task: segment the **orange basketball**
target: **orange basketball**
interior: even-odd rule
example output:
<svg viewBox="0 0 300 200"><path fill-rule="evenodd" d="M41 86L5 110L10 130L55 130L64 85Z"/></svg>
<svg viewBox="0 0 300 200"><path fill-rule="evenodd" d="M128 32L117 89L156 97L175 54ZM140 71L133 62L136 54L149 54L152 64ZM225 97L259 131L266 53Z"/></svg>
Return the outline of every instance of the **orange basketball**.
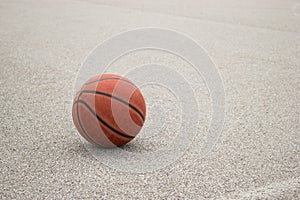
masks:
<svg viewBox="0 0 300 200"><path fill-rule="evenodd" d="M75 96L73 104L72 113L73 121L78 131L85 139L91 143L106 147L110 147L121 146L134 139L141 129L144 123L146 114L146 107L144 99L139 89L129 80L121 76L110 74L104 74L91 78L85 83Z"/></svg>

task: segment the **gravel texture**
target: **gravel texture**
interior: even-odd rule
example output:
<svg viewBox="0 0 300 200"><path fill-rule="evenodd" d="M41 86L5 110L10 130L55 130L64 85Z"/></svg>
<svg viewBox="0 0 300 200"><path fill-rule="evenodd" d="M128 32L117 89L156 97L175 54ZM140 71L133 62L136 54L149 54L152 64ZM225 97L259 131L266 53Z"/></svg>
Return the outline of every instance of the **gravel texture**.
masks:
<svg viewBox="0 0 300 200"><path fill-rule="evenodd" d="M177 1L101 0L25 1L4 0L0 1L0 97L1 101L0 148L0 199L7 199L80 199L238 199L300 199L300 153L299 120L300 106L299 102L300 86L300 2L293 0L282 1L276 0L249 1L227 0ZM210 103L208 92L202 80L194 77L191 82L201 109L205 113L198 129L199 133L186 153L174 163L157 171L142 174L121 172L104 165L90 154L83 145L72 122L70 109L72 105L73 88L77 73L84 59L93 48L113 35L139 27L162 27L185 33L206 49L209 55L218 68L224 83L226 98L226 116L222 136L213 150L205 157L199 157L200 145L205 131L209 123ZM168 142L173 136L172 128L177 127L177 105L172 106L173 97L165 93L157 85L144 90L144 96L157 102L147 101L149 112L148 124L156 119L155 111L162 107L166 108L166 119L167 135L160 136L161 133L147 133L154 135L152 139L139 138L130 146L123 148L128 151L152 151L160 148ZM193 74L185 63L170 55L160 52L143 51L134 53L114 63L110 70L124 72L128 70L125 66L137 66L145 63L156 62L169 66L188 76Z"/></svg>

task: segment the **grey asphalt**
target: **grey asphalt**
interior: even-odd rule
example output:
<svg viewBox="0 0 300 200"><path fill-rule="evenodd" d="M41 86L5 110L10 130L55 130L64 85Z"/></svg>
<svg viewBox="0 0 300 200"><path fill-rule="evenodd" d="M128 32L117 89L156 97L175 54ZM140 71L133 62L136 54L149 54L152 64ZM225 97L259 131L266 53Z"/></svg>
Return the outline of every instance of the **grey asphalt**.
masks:
<svg viewBox="0 0 300 200"><path fill-rule="evenodd" d="M99 0L27 1L1 0L0 5L0 93L1 102L0 147L0 199L205 199L300 199L300 153L299 120L300 106L299 102L300 84L300 2L295 0L280 1L276 0L249 1L227 0L177 1ZM77 74L84 59L95 46L118 33L141 27L160 27L175 30L190 36L206 50L221 74L224 84L226 99L226 116L222 136L209 154L203 158L199 154L201 141L209 123L210 102L209 95L201 78L194 77L191 82L204 116L198 128L199 133L188 150L182 157L172 164L154 172L140 173L121 172L103 164L92 156L82 143L72 122L70 109L72 104L73 89ZM145 133L125 150L130 151L153 151L167 144L177 126L174 106L172 105L173 97L157 86L143 89L149 109L148 125L157 121L156 117L166 118L166 135L149 131L150 137ZM110 70L125 73L128 67L154 62L169 66L187 76L193 76L184 62L162 52L145 51L141 53L137 52L113 64ZM154 113L162 106L167 110L164 117Z"/></svg>

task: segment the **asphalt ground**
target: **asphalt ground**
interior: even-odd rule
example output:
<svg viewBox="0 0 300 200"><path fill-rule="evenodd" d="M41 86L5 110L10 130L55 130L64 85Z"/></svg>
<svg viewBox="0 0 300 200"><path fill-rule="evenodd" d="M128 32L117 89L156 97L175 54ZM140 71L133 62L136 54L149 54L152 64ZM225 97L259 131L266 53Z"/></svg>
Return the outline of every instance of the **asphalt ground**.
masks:
<svg viewBox="0 0 300 200"><path fill-rule="evenodd" d="M281 1L235 1L157 1L119 0L61 1L12 1L2 0L0 4L0 49L1 85L0 164L1 168L0 185L0 199L58 199L62 198L77 199L254 199L299 199L300 189L300 171L299 167L300 155L299 122L300 64L300 2L295 0ZM70 111L77 74L84 59L96 45L121 32L143 27L159 27L177 31L188 35L204 48L216 66L222 78L225 92L226 114L222 135L210 153L204 157L200 156L200 144L209 125L211 108L209 93L202 79L194 76L188 65L172 55L162 52L150 51L136 52L114 63L109 70L124 73L132 67L148 63L158 63L170 67L188 77L192 77L190 81L203 114L197 130L197 135L188 149L176 162L153 172L139 173L121 172L103 164L101 160L95 159L82 143L73 124ZM152 86L141 90L146 97L149 114L145 126L155 122L157 117L166 118L166 134L149 131L123 149L127 151L140 152L154 151L161 148L173 138L178 124L176 119L180 117L174 97L158 86ZM167 112L162 116L156 113L163 106ZM154 136L147 138L147 134Z"/></svg>

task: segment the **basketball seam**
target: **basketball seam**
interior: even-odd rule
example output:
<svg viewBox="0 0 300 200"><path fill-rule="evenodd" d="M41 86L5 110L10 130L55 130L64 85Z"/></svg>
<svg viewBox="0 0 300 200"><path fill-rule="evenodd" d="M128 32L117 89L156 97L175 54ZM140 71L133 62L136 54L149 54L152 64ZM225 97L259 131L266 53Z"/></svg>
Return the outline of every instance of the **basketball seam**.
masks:
<svg viewBox="0 0 300 200"><path fill-rule="evenodd" d="M77 105L80 103L84 105L98 120L100 122L112 131L121 136L128 138L135 138L135 136L131 136L123 133L117 130L112 127L106 122L97 115L98 114L94 112L87 103L83 100L78 99L76 102L73 103L77 103Z"/></svg>
<svg viewBox="0 0 300 200"><path fill-rule="evenodd" d="M142 112L140 111L134 106L124 100L110 94L98 91L86 90L82 90L81 93L82 95L82 93L95 94L106 96L114 99L128 106L132 109L142 118L143 122L145 121L145 117L144 117Z"/></svg>
<svg viewBox="0 0 300 200"><path fill-rule="evenodd" d="M133 83L128 80L120 78L104 78L102 79L101 79L89 82L84 84L85 85L89 85L96 82L99 82L107 80L118 80L123 81L129 83L134 86L136 87Z"/></svg>
<svg viewBox="0 0 300 200"><path fill-rule="evenodd" d="M78 104L76 106L76 110L77 118L79 125L82 130L84 134L90 141L91 142L96 144L96 143L86 132L81 122L79 115L79 111ZM77 101L78 101L80 97L82 94L78 94L80 95L78 96ZM75 101L74 104L76 103Z"/></svg>

